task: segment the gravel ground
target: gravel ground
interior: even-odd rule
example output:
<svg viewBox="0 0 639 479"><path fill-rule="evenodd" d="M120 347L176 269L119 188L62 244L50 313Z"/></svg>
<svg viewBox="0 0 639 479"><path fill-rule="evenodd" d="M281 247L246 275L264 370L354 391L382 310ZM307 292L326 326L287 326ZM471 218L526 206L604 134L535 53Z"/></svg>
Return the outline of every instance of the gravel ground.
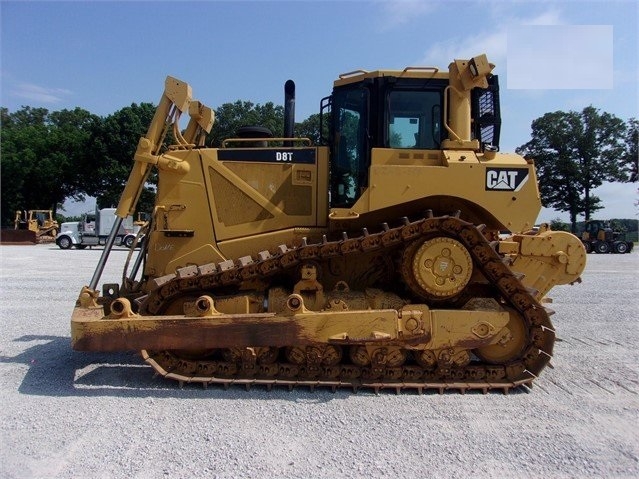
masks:
<svg viewBox="0 0 639 479"><path fill-rule="evenodd" d="M531 392L491 393L402 394L369 392L286 390L184 387L156 377L136 353L78 353L70 349L69 323L72 307L81 287L90 281L100 250L60 250L52 245L22 246L0 246L0 381L0 478L69 478L314 477L523 477L528 478L639 477L639 327L638 251L628 255L590 255L582 285L557 287L551 294L557 314L552 318L561 341L555 345L554 369L546 369ZM100 283L118 281L127 252L115 250Z"/></svg>

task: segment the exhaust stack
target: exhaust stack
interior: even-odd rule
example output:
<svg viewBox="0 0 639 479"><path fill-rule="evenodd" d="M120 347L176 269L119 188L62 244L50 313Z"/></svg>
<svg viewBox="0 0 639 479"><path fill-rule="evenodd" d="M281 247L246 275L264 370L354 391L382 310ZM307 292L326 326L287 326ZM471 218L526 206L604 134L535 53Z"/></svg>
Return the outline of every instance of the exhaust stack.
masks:
<svg viewBox="0 0 639 479"><path fill-rule="evenodd" d="M284 87L285 94L284 113L284 138L294 138L295 114L295 84L293 80L287 80ZM293 142L284 142L284 146L290 147L293 146Z"/></svg>

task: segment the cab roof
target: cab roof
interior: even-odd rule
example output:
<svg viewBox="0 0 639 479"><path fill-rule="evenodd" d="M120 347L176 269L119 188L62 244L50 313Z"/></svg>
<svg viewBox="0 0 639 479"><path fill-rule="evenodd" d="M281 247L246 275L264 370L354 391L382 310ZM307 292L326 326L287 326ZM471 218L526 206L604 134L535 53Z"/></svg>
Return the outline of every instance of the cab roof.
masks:
<svg viewBox="0 0 639 479"><path fill-rule="evenodd" d="M390 77L418 79L449 79L449 74L448 70L440 70L435 67L428 67L410 66L402 70L381 70L369 71L360 69L345 73L340 74L338 79L334 81L334 86L338 86L356 83L368 78Z"/></svg>

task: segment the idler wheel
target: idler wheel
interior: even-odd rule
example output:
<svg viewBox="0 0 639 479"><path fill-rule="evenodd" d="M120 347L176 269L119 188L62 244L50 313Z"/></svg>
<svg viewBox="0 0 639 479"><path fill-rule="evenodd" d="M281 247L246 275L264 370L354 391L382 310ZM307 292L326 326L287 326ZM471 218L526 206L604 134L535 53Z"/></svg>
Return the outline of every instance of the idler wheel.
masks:
<svg viewBox="0 0 639 479"><path fill-rule="evenodd" d="M469 253L462 243L454 239L446 237L438 237L412 245L404 252L403 271L404 279L413 292L426 299L444 300L452 298L459 294L466 286L470 280L473 270L473 263Z"/></svg>
<svg viewBox="0 0 639 479"><path fill-rule="evenodd" d="M523 353L526 346L529 342L528 329L523 319L518 313L513 310L509 310L510 318L506 326L498 333L499 339L496 343L473 350L474 354L482 360L488 363L495 364L504 364L520 358Z"/></svg>

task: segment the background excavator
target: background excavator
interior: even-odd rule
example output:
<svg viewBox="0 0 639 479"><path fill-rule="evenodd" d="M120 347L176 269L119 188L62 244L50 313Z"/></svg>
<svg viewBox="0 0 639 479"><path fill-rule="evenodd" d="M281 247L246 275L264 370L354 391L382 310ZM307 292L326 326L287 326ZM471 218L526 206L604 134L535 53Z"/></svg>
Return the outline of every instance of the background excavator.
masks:
<svg viewBox="0 0 639 479"><path fill-rule="evenodd" d="M294 82L286 82L284 136L276 139L265 128L246 128L215 149L203 145L215 119L212 110L192 99L189 85L170 76L147 135L140 139L131 173L115 214L121 219L132 213L152 167L158 170L156 202L138 255L131 252L122 283L97 286L115 237L110 236L90 283L80 293L71 321L73 348L88 351L138 350L160 375L183 383L306 386L412 390L504 390L530 385L552 357L555 334L545 297L554 285L578 282L587 257L580 239L566 232L532 229L541 207L533 162L512 153L499 153L500 116L498 79L484 54L468 60L453 60L446 72L432 67L408 67L401 71L354 71L338 76L331 95L320 103L320 131L327 133L318 146L294 135ZM183 132L177 122L184 111L191 117ZM162 145L170 128L176 141L174 145ZM503 229L517 233L500 239Z"/></svg>

